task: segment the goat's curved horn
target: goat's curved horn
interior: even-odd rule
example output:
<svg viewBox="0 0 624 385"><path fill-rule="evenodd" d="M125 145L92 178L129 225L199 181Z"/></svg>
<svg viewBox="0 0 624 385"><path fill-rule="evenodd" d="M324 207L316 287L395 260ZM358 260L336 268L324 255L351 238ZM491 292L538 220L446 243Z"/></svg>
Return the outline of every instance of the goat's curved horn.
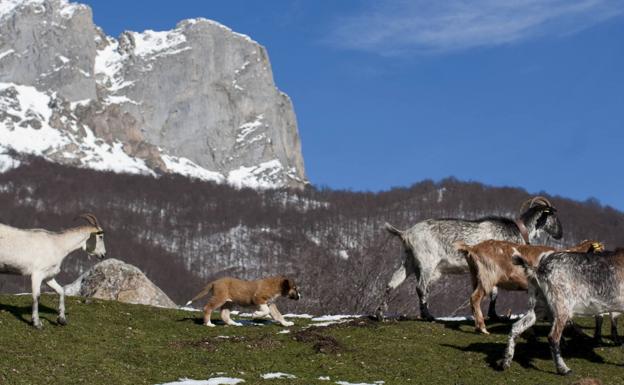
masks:
<svg viewBox="0 0 624 385"><path fill-rule="evenodd" d="M527 210L537 205L549 207L553 207L551 203L546 197L542 196L537 196L530 198L523 202L522 206L521 204L520 212L524 213Z"/></svg>
<svg viewBox="0 0 624 385"><path fill-rule="evenodd" d="M100 226L97 219L94 214L90 213L82 213L84 214L80 214L76 219L81 218L86 220L89 224L98 228L100 228Z"/></svg>
<svg viewBox="0 0 624 385"><path fill-rule="evenodd" d="M546 198L542 196L537 196L531 199L531 207L532 207L539 204L540 205L546 206L549 207L553 207L550 201Z"/></svg>

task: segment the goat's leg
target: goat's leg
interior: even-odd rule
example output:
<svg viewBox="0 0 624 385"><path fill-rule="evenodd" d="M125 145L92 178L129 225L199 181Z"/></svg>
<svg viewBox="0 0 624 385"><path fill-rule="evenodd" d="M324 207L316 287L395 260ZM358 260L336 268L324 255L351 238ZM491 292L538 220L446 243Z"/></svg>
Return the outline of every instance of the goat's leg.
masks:
<svg viewBox="0 0 624 385"><path fill-rule="evenodd" d="M502 369L506 369L510 367L514 355L515 349L515 341L517 337L528 329L535 324L536 318L534 309L529 309L528 313L513 324L512 329L508 337L508 341L504 357L500 365Z"/></svg>
<svg viewBox="0 0 624 385"><path fill-rule="evenodd" d="M550 346L553 359L558 373L564 375L569 374L571 370L566 365L561 356L560 343L561 336L569 318L567 312L562 309L557 309L555 312L555 317L551 331L549 334L548 339Z"/></svg>
<svg viewBox="0 0 624 385"><path fill-rule="evenodd" d="M518 336L535 324L536 320L536 315L535 310L538 299L539 292L531 285L529 285L528 292L529 299L528 302L528 310L525 316L521 318L513 324L512 329L508 337L508 341L504 357L500 363L500 366L502 370L509 368L514 355L515 347L515 341Z"/></svg>
<svg viewBox="0 0 624 385"><path fill-rule="evenodd" d="M39 274L32 274L31 277L32 297L33 301L32 308L32 322L34 327L38 329L42 329L42 324L39 317L38 307L38 303L40 298L40 289L42 278Z"/></svg>
<svg viewBox="0 0 624 385"><path fill-rule="evenodd" d="M499 316L496 312L496 302L498 295L498 289L495 285L490 293L490 300L488 308L488 319L492 321L500 321L504 319L504 317Z"/></svg>
<svg viewBox="0 0 624 385"><path fill-rule="evenodd" d="M610 316L611 326L611 337L615 345L622 345L622 342L619 337L617 329L617 318L619 315L619 313L610 313L609 316Z"/></svg>
<svg viewBox="0 0 624 385"><path fill-rule="evenodd" d="M62 286L56 282L54 277L46 282L48 286L52 288L59 296L59 305L57 322L61 325L66 325L67 323L65 312L65 295L64 290Z"/></svg>
<svg viewBox="0 0 624 385"><path fill-rule="evenodd" d="M406 265L406 261L404 261L400 267L394 272L390 280L386 286L382 301L375 311L374 316L379 320L383 320L388 307L388 298L391 292L394 290L404 282L406 278L408 273L408 269Z"/></svg>
<svg viewBox="0 0 624 385"><path fill-rule="evenodd" d="M221 318L226 325L235 326L243 326L242 323L237 322L233 321L230 317L231 307L232 309L232 303L228 301L229 302L227 302L221 306Z"/></svg>
<svg viewBox="0 0 624 385"><path fill-rule="evenodd" d="M593 339L595 344L600 344L602 341L602 333L603 315L597 315L594 317L595 321L595 329Z"/></svg>
<svg viewBox="0 0 624 385"><path fill-rule="evenodd" d="M419 296L420 314L421 318L431 322L435 319L430 312L428 306L428 300L430 285L432 281L433 273L432 271L422 269L420 273L419 281L418 281L416 289Z"/></svg>
<svg viewBox="0 0 624 385"><path fill-rule="evenodd" d="M282 326L289 327L294 325L294 322L289 321L285 320L283 316L279 311L274 303L273 303L269 305L269 308L271 316L275 321L279 322Z"/></svg>
<svg viewBox="0 0 624 385"><path fill-rule="evenodd" d="M470 297L470 302L472 310L476 330L484 334L489 334L485 326L484 319L481 308L481 304L482 298L486 295L486 291L483 286L479 283L475 289Z"/></svg>

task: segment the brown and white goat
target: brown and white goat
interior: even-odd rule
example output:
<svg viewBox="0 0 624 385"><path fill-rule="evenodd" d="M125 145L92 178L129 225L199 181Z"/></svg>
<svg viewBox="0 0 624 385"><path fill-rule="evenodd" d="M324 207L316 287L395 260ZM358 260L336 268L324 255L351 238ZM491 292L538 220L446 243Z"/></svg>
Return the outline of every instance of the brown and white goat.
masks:
<svg viewBox="0 0 624 385"><path fill-rule="evenodd" d="M528 280L523 268L512 263L512 257L514 250L518 250L528 261L535 262L540 255L556 249L548 246L518 244L506 241L488 240L472 246L457 241L454 245L457 250L463 253L469 268L474 289L470 298L470 302L476 330L484 334L489 334L485 326L484 319L481 309L481 300L492 292L496 287L512 291L526 291L528 287ZM596 241L586 240L567 250L573 252L595 252L604 250L603 244Z"/></svg>

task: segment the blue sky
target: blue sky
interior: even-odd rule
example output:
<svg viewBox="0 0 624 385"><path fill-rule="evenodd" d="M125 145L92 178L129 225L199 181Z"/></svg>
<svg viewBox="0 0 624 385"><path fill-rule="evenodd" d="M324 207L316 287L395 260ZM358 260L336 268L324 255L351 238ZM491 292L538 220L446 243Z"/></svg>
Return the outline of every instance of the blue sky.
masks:
<svg viewBox="0 0 624 385"><path fill-rule="evenodd" d="M94 10L95 22L114 37L124 30L171 29L182 18L204 17L216 20L258 41L268 48L277 86L291 96L297 114L307 174L313 185L375 191L411 184L424 179L438 180L450 176L500 186L520 186L531 192L543 192L583 200L591 197L624 211L624 0L445 0L380 0L162 1L87 0Z"/></svg>

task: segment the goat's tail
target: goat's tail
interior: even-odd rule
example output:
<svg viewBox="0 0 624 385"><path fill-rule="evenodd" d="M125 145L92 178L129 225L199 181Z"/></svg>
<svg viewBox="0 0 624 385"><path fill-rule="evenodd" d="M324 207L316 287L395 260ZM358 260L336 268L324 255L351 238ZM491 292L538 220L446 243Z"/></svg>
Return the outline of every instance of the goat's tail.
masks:
<svg viewBox="0 0 624 385"><path fill-rule="evenodd" d="M457 241L453 243L453 246L457 251L468 252L471 250L471 246L466 244L464 241Z"/></svg>
<svg viewBox="0 0 624 385"><path fill-rule="evenodd" d="M185 304L185 306L188 306L199 299L202 298L207 295L212 291L213 287L213 282L210 282L207 286L194 297Z"/></svg>
<svg viewBox="0 0 624 385"><path fill-rule="evenodd" d="M404 239L404 231L402 231L398 229L390 224L386 222L384 225L384 227L389 233L393 235L398 236L402 239Z"/></svg>

